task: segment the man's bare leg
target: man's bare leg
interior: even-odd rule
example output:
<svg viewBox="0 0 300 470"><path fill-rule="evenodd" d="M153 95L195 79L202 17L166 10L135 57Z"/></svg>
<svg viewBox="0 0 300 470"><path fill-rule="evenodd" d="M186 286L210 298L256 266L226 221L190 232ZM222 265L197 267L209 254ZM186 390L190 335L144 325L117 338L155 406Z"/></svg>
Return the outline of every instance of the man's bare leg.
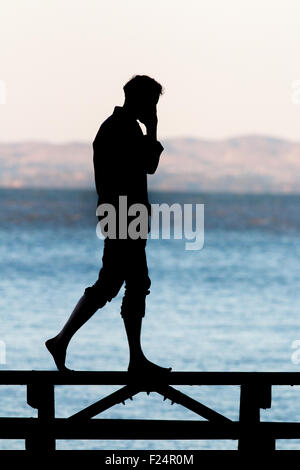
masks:
<svg viewBox="0 0 300 470"><path fill-rule="evenodd" d="M98 309L105 304L105 302L101 305L97 304L85 295L83 295L79 300L66 323L60 332L54 337L46 341L45 344L47 348L52 355L58 369L62 371L68 371L69 369L65 365L67 347L71 339L78 329L85 324Z"/></svg>
<svg viewBox="0 0 300 470"><path fill-rule="evenodd" d="M141 336L142 316L127 315L123 317L123 318L128 341L130 358L129 362L128 371L133 372L137 371L141 372L143 371L151 373L163 373L170 372L172 368L165 368L157 365L147 359L144 354L141 347Z"/></svg>

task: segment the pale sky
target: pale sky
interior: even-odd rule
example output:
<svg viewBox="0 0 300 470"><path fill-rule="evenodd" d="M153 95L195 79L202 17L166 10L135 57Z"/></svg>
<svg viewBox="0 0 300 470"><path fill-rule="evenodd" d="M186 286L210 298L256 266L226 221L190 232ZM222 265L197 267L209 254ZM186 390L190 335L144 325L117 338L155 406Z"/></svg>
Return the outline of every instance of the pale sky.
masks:
<svg viewBox="0 0 300 470"><path fill-rule="evenodd" d="M55 142L70 141L91 141L103 120L111 114L115 105L123 105L123 85L133 74L147 74L158 80L166 90L158 105L159 119L159 137L197 137L207 139L215 139L255 133L300 140L300 104L293 104L291 98L291 83L300 79L300 0L41 0L2 0L0 8L0 80L6 81L6 104L0 104L0 141L45 140Z"/></svg>

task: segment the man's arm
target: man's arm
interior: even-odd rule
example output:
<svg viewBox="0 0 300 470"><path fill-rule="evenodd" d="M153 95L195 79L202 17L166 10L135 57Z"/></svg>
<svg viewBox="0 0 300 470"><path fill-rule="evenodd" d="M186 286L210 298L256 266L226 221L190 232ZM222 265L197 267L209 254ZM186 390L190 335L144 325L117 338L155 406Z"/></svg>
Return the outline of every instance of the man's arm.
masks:
<svg viewBox="0 0 300 470"><path fill-rule="evenodd" d="M164 149L161 143L148 135L142 136L143 142L143 147L141 157L142 155L145 171L149 174L154 174L158 166L161 153Z"/></svg>
<svg viewBox="0 0 300 470"><path fill-rule="evenodd" d="M143 137L145 149L144 150L145 167L145 171L149 174L154 174L158 166L161 153L164 149L160 142L157 139L157 128L158 120L157 116L156 107L155 107L152 112L148 119L144 123L146 127L147 135Z"/></svg>

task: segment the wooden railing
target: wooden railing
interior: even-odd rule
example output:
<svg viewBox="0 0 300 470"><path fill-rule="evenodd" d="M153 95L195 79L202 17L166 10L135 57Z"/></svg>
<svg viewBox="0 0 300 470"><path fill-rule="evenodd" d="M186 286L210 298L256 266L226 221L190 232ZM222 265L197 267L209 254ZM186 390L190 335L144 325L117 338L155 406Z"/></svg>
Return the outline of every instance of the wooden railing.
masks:
<svg viewBox="0 0 300 470"><path fill-rule="evenodd" d="M154 378L130 377L127 372L75 372L65 373L53 371L0 371L0 385L27 385L27 404L37 410L37 418L19 418L4 417L0 418L0 439L25 439L27 453L51 454L55 453L55 439L118 439L161 440L176 439L180 440L223 439L238 440L238 453L257 452L274 453L276 439L300 439L300 423L288 422L260 422L260 409L271 408L271 390L273 385L300 385L300 373L286 372L281 373L273 372L171 372L166 380L162 381ZM194 420L90 419L115 405L133 397L140 392L155 392L170 400L185 407L206 420ZM120 389L103 398L68 418L55 418L55 385L123 385ZM176 389L172 385L214 386L227 385L240 386L240 406L239 421L233 421Z"/></svg>

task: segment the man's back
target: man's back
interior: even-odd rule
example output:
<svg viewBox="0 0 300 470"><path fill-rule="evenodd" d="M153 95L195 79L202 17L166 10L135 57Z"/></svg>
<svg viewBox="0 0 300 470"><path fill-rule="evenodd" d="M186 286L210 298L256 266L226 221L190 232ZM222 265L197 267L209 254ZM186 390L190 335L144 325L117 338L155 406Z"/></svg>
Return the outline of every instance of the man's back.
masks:
<svg viewBox="0 0 300 470"><path fill-rule="evenodd" d="M147 180L146 173L140 164L142 157L139 153L140 142L143 137L143 133L137 121L134 119L120 107L116 107L113 114L103 122L97 134L93 144L94 154L94 166L96 187L99 199L97 204L104 203L118 204L118 196L127 195L129 204L136 202L147 203Z"/></svg>

